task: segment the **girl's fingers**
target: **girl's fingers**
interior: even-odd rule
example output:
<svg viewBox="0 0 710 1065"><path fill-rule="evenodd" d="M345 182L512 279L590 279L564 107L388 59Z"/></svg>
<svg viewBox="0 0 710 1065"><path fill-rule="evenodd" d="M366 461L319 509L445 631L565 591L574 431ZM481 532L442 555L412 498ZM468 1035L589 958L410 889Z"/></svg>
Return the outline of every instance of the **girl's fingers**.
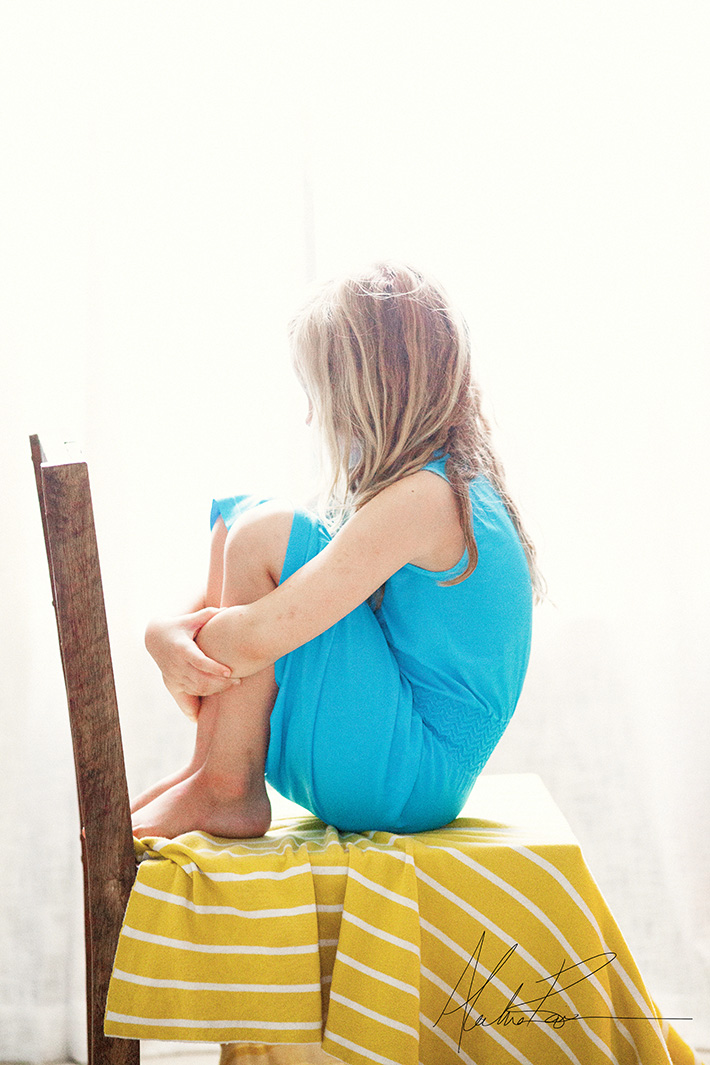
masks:
<svg viewBox="0 0 710 1065"><path fill-rule="evenodd" d="M221 664L206 658L199 663L196 667L199 674L212 678L223 680L230 680L232 676L231 670L227 667Z"/></svg>
<svg viewBox="0 0 710 1065"><path fill-rule="evenodd" d="M189 615L195 634L210 620L219 613L222 608L218 607L205 607L191 615Z"/></svg>
<svg viewBox="0 0 710 1065"><path fill-rule="evenodd" d="M191 669L202 675L212 676L227 679L231 678L231 670L226 666L211 659L204 654L192 640L189 647L190 665Z"/></svg>
<svg viewBox="0 0 710 1065"><path fill-rule="evenodd" d="M241 683L241 678L228 676L209 674L196 670L182 675L179 686L184 690L196 695L203 696L219 694L229 689L234 685Z"/></svg>

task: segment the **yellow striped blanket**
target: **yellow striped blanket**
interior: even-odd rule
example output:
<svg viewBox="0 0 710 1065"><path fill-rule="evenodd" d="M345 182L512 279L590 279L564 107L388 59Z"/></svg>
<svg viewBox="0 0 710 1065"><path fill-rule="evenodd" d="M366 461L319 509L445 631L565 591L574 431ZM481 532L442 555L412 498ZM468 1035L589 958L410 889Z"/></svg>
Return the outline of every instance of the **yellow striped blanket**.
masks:
<svg viewBox="0 0 710 1065"><path fill-rule="evenodd" d="M481 777L463 816L443 830L404 837L380 832L344 835L312 818L276 823L264 839L225 842L196 832L172 840L152 839L137 844L142 859L121 934L107 1003L106 1034L115 1036L246 1044L301 1045L305 1055L309 1043L352 1065L440 1065L485 1062L489 1065L607 1065L691 1065L694 1055L665 1020L660 1020L623 938L587 868L577 843L536 777Z"/></svg>

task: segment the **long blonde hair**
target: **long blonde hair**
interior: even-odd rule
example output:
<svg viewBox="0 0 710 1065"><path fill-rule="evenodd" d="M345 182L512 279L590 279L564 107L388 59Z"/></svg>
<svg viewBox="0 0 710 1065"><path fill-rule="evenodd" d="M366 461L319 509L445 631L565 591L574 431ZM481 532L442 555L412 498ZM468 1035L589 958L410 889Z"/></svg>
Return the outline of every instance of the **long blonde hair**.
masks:
<svg viewBox="0 0 710 1065"><path fill-rule="evenodd" d="M481 473L488 477L501 497L519 535L526 554L536 595L542 596L542 582L536 565L535 549L506 490L503 469L492 448L490 428L481 411L481 394L471 375L469 334L465 323L437 284L409 267L383 261L361 273L327 283L291 321L290 335L296 371L311 401L332 472L326 499L331 520L337 525L390 484L423 468L438 452L448 454L446 473L453 489L469 561L463 573L449 583L463 581L475 568L478 559L468 487L470 480Z"/></svg>

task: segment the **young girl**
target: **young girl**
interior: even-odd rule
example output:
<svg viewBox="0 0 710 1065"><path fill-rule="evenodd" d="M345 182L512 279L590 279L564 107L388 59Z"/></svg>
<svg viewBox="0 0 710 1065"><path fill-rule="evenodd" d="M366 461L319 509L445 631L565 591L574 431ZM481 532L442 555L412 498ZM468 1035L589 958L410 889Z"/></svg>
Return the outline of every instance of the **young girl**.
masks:
<svg viewBox="0 0 710 1065"><path fill-rule="evenodd" d="M467 329L438 287L413 269L380 263L366 272L326 285L291 323L294 369L309 399L309 414L320 432L331 471L327 525L312 514L252 497L236 497L214 502L211 558L205 599L188 616L151 623L145 640L179 706L197 720L196 749L190 766L152 788L134 804L134 834L172 837L195 828L223 837L261 836L270 826L270 806L264 781L340 830L415 832L439 828L455 818L509 721L519 697L529 657L532 593L538 590L534 551L506 489L471 373Z"/></svg>

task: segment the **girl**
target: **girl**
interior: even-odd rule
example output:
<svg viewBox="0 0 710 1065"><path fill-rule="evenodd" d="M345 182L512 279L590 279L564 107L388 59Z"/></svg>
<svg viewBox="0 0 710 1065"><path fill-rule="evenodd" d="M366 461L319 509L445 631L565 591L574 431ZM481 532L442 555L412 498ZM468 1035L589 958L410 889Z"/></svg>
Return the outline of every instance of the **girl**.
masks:
<svg viewBox="0 0 710 1065"><path fill-rule="evenodd" d="M212 551L205 600L186 616L151 623L145 640L179 706L197 720L196 750L188 768L152 788L134 804L134 834L169 836L196 829L231 838L263 835L270 826L270 806L264 781L341 830L415 832L438 828L455 818L509 721L519 697L529 657L532 597L539 590L534 551L506 489L471 373L467 329L438 287L409 267L380 263L364 273L326 285L291 323L295 372L303 386L329 462L328 521L251 496L214 502Z"/></svg>

